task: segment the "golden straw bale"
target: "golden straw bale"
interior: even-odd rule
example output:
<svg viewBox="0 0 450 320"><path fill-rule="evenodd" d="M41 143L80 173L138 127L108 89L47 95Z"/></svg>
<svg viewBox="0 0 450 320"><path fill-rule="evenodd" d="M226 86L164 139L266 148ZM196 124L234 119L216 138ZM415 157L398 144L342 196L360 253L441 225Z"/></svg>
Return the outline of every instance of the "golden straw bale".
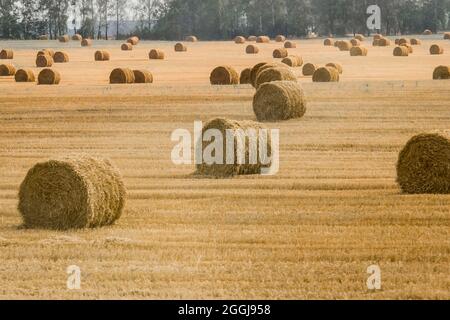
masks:
<svg viewBox="0 0 450 320"><path fill-rule="evenodd" d="M450 79L450 66L446 66L443 65L436 67L433 73L433 80L445 80Z"/></svg>
<svg viewBox="0 0 450 320"><path fill-rule="evenodd" d="M290 55L282 60L282 64L283 63L291 67L300 67L303 65L303 61L302 57L295 55Z"/></svg>
<svg viewBox="0 0 450 320"><path fill-rule="evenodd" d="M135 82L135 78L133 70L132 70L128 68L116 68L111 72L110 77L110 83L113 84L130 84Z"/></svg>
<svg viewBox="0 0 450 320"><path fill-rule="evenodd" d="M403 46L407 48L410 55L411 54L412 54L414 50L412 46L413 45L411 45L408 43L404 43L399 46Z"/></svg>
<svg viewBox="0 0 450 320"><path fill-rule="evenodd" d="M246 47L246 53L249 54L255 54L259 53L259 48L255 45L251 44Z"/></svg>
<svg viewBox="0 0 450 320"><path fill-rule="evenodd" d="M373 34L373 39L375 40L379 40L384 37L380 34L375 34L374 36Z"/></svg>
<svg viewBox="0 0 450 320"><path fill-rule="evenodd" d="M38 76L38 84L41 85L55 85L59 84L61 80L61 76L59 72L55 70L48 68L44 68L46 69L41 70Z"/></svg>
<svg viewBox="0 0 450 320"><path fill-rule="evenodd" d="M163 60L165 57L164 51L163 51L159 49L152 49L149 53L149 59Z"/></svg>
<svg viewBox="0 0 450 320"><path fill-rule="evenodd" d="M56 52L55 51L54 57L53 59L55 63L65 63L69 62L69 56L66 52L60 51Z"/></svg>
<svg viewBox="0 0 450 320"><path fill-rule="evenodd" d="M413 38L411 39L410 40L410 44L413 45L421 45L422 43L420 39Z"/></svg>
<svg viewBox="0 0 450 320"><path fill-rule="evenodd" d="M267 36L258 36L256 42L259 43L268 43L270 42L270 38Z"/></svg>
<svg viewBox="0 0 450 320"><path fill-rule="evenodd" d="M70 37L67 35L63 35L58 37L59 42L66 43L70 41Z"/></svg>
<svg viewBox="0 0 450 320"><path fill-rule="evenodd" d="M244 44L246 41L245 37L241 36L236 36L234 40L235 43L238 44Z"/></svg>
<svg viewBox="0 0 450 320"><path fill-rule="evenodd" d="M134 76L134 83L153 83L153 76L151 72L147 70L133 70Z"/></svg>
<svg viewBox="0 0 450 320"><path fill-rule="evenodd" d="M233 67L229 66L218 66L211 72L210 77L210 83L213 85L232 85L239 84L239 75L235 69Z"/></svg>
<svg viewBox="0 0 450 320"><path fill-rule="evenodd" d="M250 78L251 79L251 83L255 88L256 84L256 80L258 73L261 68L262 67L268 64L267 62L261 62L263 63L259 63L252 67Z"/></svg>
<svg viewBox="0 0 450 320"><path fill-rule="evenodd" d="M368 52L368 49L364 47L360 46L361 47L352 47L350 50L350 55L353 56L367 56Z"/></svg>
<svg viewBox="0 0 450 320"><path fill-rule="evenodd" d="M286 41L284 44L284 48L291 49L296 48L297 46L295 42L291 41Z"/></svg>
<svg viewBox="0 0 450 320"><path fill-rule="evenodd" d="M121 50L124 51L129 51L133 50L133 45L129 43L123 43L121 46Z"/></svg>
<svg viewBox="0 0 450 320"><path fill-rule="evenodd" d="M50 67L52 66L54 61L52 57L46 54L42 54L44 55L38 55L36 58L36 66L40 68Z"/></svg>
<svg viewBox="0 0 450 320"><path fill-rule="evenodd" d="M13 65L9 64L1 64L0 67L0 76L4 77L5 76L14 76L16 72L16 68Z"/></svg>
<svg viewBox="0 0 450 320"><path fill-rule="evenodd" d="M185 40L188 42L198 42L198 38L195 36L187 36Z"/></svg>
<svg viewBox="0 0 450 320"><path fill-rule="evenodd" d="M185 46L183 43L177 43L174 48L176 52L186 52L187 50L186 44Z"/></svg>
<svg viewBox="0 0 450 320"><path fill-rule="evenodd" d="M14 57L14 53L12 49L4 49L0 51L0 59L13 59Z"/></svg>
<svg viewBox="0 0 450 320"><path fill-rule="evenodd" d="M53 58L55 54L55 51L52 49L43 49L39 51L38 51L37 55L47 55Z"/></svg>
<svg viewBox="0 0 450 320"><path fill-rule="evenodd" d="M252 35L248 37L247 40L247 41L254 42L257 40L257 37Z"/></svg>
<svg viewBox="0 0 450 320"><path fill-rule="evenodd" d="M407 56L409 55L409 51L407 47L403 46L398 46L394 49L393 54L395 56Z"/></svg>
<svg viewBox="0 0 450 320"><path fill-rule="evenodd" d="M339 41L338 46L339 50L342 51L351 51L349 50L353 47L350 41Z"/></svg>
<svg viewBox="0 0 450 320"><path fill-rule="evenodd" d="M94 40L90 39L84 38L86 39L82 39L81 44L82 47L87 47L92 46L93 42L93 41Z"/></svg>
<svg viewBox="0 0 450 320"><path fill-rule="evenodd" d="M385 38L382 38L378 40L378 46L384 47L389 46L391 45L391 41L389 39Z"/></svg>
<svg viewBox="0 0 450 320"><path fill-rule="evenodd" d="M260 69L255 82L255 87L258 88L263 84L268 82L279 81L292 81L297 82L297 78L295 74L289 69L285 67L273 67L269 68L266 68L262 70Z"/></svg>
<svg viewBox="0 0 450 320"><path fill-rule="evenodd" d="M431 30L427 29L423 32L423 35L432 35L433 33Z"/></svg>
<svg viewBox="0 0 450 320"><path fill-rule="evenodd" d="M126 42L132 45L133 45L133 46L138 44L140 40L137 36L133 36L129 38L128 38Z"/></svg>
<svg viewBox="0 0 450 320"><path fill-rule="evenodd" d="M440 55L444 53L444 49L441 45L435 44L433 44L430 48L430 54L433 55Z"/></svg>
<svg viewBox="0 0 450 320"><path fill-rule="evenodd" d="M32 69L20 69L16 72L15 77L15 81L18 82L35 82L35 75Z"/></svg>
<svg viewBox="0 0 450 320"><path fill-rule="evenodd" d="M251 84L251 68L246 68L240 72L240 78L239 83L242 84Z"/></svg>
<svg viewBox="0 0 450 320"><path fill-rule="evenodd" d="M337 71L338 69L339 74L342 74L343 72L343 68L341 64L335 63L329 63L325 65L327 66L325 67L331 67L336 69Z"/></svg>
<svg viewBox="0 0 450 320"><path fill-rule="evenodd" d="M330 38L328 38L324 40L324 46L334 46L335 44L335 40Z"/></svg>
<svg viewBox="0 0 450 320"><path fill-rule="evenodd" d="M318 67L316 64L310 63L306 63L303 67L302 72L304 76L311 76L313 75L315 71Z"/></svg>
<svg viewBox="0 0 450 320"><path fill-rule="evenodd" d="M284 42L286 41L286 37L282 35L277 35L275 39L276 42Z"/></svg>
<svg viewBox="0 0 450 320"><path fill-rule="evenodd" d="M275 49L273 52L273 58L282 59L288 56L288 52L286 48L278 48L280 49Z"/></svg>
<svg viewBox="0 0 450 320"><path fill-rule="evenodd" d="M75 34L72 36L72 40L76 41L80 41L84 38L79 34Z"/></svg>
<svg viewBox="0 0 450 320"><path fill-rule="evenodd" d="M373 46L379 46L380 39L374 39L372 43Z"/></svg>
<svg viewBox="0 0 450 320"><path fill-rule="evenodd" d="M108 51L104 50L100 50L96 51L94 57L96 62L97 61L109 61L110 59L110 53Z"/></svg>
<svg viewBox="0 0 450 320"><path fill-rule="evenodd" d="M361 44L360 40L356 39L351 39L350 41L352 45L352 46L356 47L354 46L360 46Z"/></svg>
<svg viewBox="0 0 450 320"><path fill-rule="evenodd" d="M398 40L398 45L401 45L406 43L408 44L410 43L409 39L403 38L399 39Z"/></svg>
<svg viewBox="0 0 450 320"><path fill-rule="evenodd" d="M356 34L355 37L355 39L359 40L361 42L365 41L365 39L364 35L360 34Z"/></svg>
<svg viewBox="0 0 450 320"><path fill-rule="evenodd" d="M338 82L340 77L339 76L339 72L336 68L332 67L319 67L314 73L312 78L313 82Z"/></svg>

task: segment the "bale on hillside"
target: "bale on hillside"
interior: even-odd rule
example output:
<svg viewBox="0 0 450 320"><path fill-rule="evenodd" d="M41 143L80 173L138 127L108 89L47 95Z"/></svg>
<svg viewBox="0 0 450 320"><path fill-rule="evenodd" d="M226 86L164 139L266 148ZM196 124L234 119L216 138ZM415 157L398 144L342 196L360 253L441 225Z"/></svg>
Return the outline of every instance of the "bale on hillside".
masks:
<svg viewBox="0 0 450 320"><path fill-rule="evenodd" d="M240 78L239 83L242 84L251 84L251 68L246 68L240 72Z"/></svg>
<svg viewBox="0 0 450 320"><path fill-rule="evenodd" d="M394 49L393 54L395 56L409 56L409 51L407 47L403 46L398 46Z"/></svg>
<svg viewBox="0 0 450 320"><path fill-rule="evenodd" d="M124 51L129 51L133 50L133 45L129 43L123 43L121 46L121 50Z"/></svg>
<svg viewBox="0 0 450 320"><path fill-rule="evenodd" d="M239 84L239 75L235 69L233 67L229 66L218 66L211 72L210 77L210 83L213 85L232 85Z"/></svg>
<svg viewBox="0 0 450 320"><path fill-rule="evenodd" d="M84 38L79 34L75 34L72 36L72 40L76 41L80 41Z"/></svg>
<svg viewBox="0 0 450 320"><path fill-rule="evenodd" d="M296 48L297 46L295 42L291 41L286 41L284 44L284 48L291 49Z"/></svg>
<svg viewBox="0 0 450 320"><path fill-rule="evenodd" d="M178 43L174 46L175 52L186 52L187 50L186 44L185 46L183 43Z"/></svg>
<svg viewBox="0 0 450 320"><path fill-rule="evenodd" d="M255 45L251 44L246 47L246 53L249 54L255 54L259 53L259 48Z"/></svg>
<svg viewBox="0 0 450 320"><path fill-rule="evenodd" d="M433 33L431 30L427 29L423 32L423 35L432 35Z"/></svg>
<svg viewBox="0 0 450 320"><path fill-rule="evenodd" d="M303 61L302 57L295 55L290 55L282 60L282 64L283 63L291 67L300 67L303 65Z"/></svg>
<svg viewBox="0 0 450 320"><path fill-rule="evenodd" d="M132 70L128 68L116 68L111 72L110 77L110 83L113 84L130 84L135 82L135 78L133 70Z"/></svg>
<svg viewBox="0 0 450 320"><path fill-rule="evenodd" d="M109 61L110 59L110 53L107 51L103 50L100 50L96 51L94 57L96 62L97 61Z"/></svg>
<svg viewBox="0 0 450 320"><path fill-rule="evenodd" d="M351 51L349 50L353 47L351 42L349 41L339 41L338 44L337 44L340 51Z"/></svg>
<svg viewBox="0 0 450 320"><path fill-rule="evenodd" d="M360 40L356 39L351 39L350 41L352 45L352 46L356 47L354 46L360 46L361 44Z"/></svg>
<svg viewBox="0 0 450 320"><path fill-rule="evenodd" d="M443 65L436 67L433 73L433 80L445 80L450 79L450 66L446 66Z"/></svg>
<svg viewBox="0 0 450 320"><path fill-rule="evenodd" d="M255 83L255 88L259 88L262 84L275 81L290 81L297 82L297 78L295 74L289 69L284 67L272 67L260 71L257 76Z"/></svg>
<svg viewBox="0 0 450 320"><path fill-rule="evenodd" d="M303 117L306 111L306 102L302 88L299 83L291 81L276 81L262 84L258 89L253 99L253 109L258 121L277 121Z"/></svg>
<svg viewBox="0 0 450 320"><path fill-rule="evenodd" d="M69 62L69 56L66 52L60 51L57 52L56 51L53 59L55 63L65 63Z"/></svg>
<svg viewBox="0 0 450 320"><path fill-rule="evenodd" d="M413 45L421 45L422 43L420 39L413 38L410 40L410 44Z"/></svg>
<svg viewBox="0 0 450 320"><path fill-rule="evenodd" d="M361 47L352 47L350 51L350 55L353 56L367 56L368 52L368 49L364 47L360 46Z"/></svg>
<svg viewBox="0 0 450 320"><path fill-rule="evenodd" d="M84 38L86 39L82 39L81 44L82 47L85 47L92 46L93 42L93 41L94 40L90 39Z"/></svg>
<svg viewBox="0 0 450 320"><path fill-rule="evenodd" d="M20 186L18 209L22 216L25 228L40 228L58 230L62 230L99 227L113 224L121 215L125 203L126 191L121 175L108 159L99 159L80 155L38 163L30 169Z"/></svg>
<svg viewBox="0 0 450 320"><path fill-rule="evenodd" d="M335 42L335 40L330 38L328 38L324 40L324 46L334 46Z"/></svg>
<svg viewBox="0 0 450 320"><path fill-rule="evenodd" d="M317 68L318 68L318 66L314 64L310 63L306 63L303 67L302 72L304 76L312 76Z"/></svg>
<svg viewBox="0 0 450 320"><path fill-rule="evenodd" d="M38 84L41 85L55 85L59 84L61 80L61 76L59 72L55 70L48 68L46 68L41 71L40 72L38 76Z"/></svg>
<svg viewBox="0 0 450 320"><path fill-rule="evenodd" d="M282 59L288 56L288 52L286 48L278 48L280 49L275 49L273 52L273 58Z"/></svg>
<svg viewBox="0 0 450 320"><path fill-rule="evenodd" d="M340 74L344 73L343 72L343 68L341 64L335 63L330 63L326 64L326 67L331 67L336 69L339 73Z"/></svg>
<svg viewBox="0 0 450 320"><path fill-rule="evenodd" d="M446 130L429 133L420 134L411 138L400 153L397 165L397 180L402 191L409 194L450 194L450 131Z"/></svg>
<svg viewBox="0 0 450 320"><path fill-rule="evenodd" d="M237 44L244 44L246 41L245 37L241 36L237 36L234 38L234 42Z"/></svg>
<svg viewBox="0 0 450 320"><path fill-rule="evenodd" d="M338 82L339 80L339 72L336 68L332 67L319 67L314 73L312 78L313 82Z"/></svg>
<svg viewBox="0 0 450 320"><path fill-rule="evenodd" d="M384 47L389 46L391 45L391 41L389 39L385 38L382 38L378 40L378 46Z"/></svg>
<svg viewBox="0 0 450 320"><path fill-rule="evenodd" d="M186 39L187 42L198 42L198 40L196 36L187 36Z"/></svg>
<svg viewBox="0 0 450 320"><path fill-rule="evenodd" d="M251 71L250 80L251 78L251 83L255 88L256 84L256 80L259 70L264 66L268 64L267 62L261 62L263 63L259 63L252 67Z"/></svg>
<svg viewBox="0 0 450 320"><path fill-rule="evenodd" d="M40 68L50 67L52 66L54 61L52 57L46 54L41 54L43 55L38 55L36 58L36 66Z"/></svg>
<svg viewBox="0 0 450 320"><path fill-rule="evenodd" d="M0 76L14 76L16 72L16 68L13 65L9 64L1 64L0 67Z"/></svg>
<svg viewBox="0 0 450 320"><path fill-rule="evenodd" d="M35 82L35 76L33 70L29 69L20 69L16 72L15 77L15 81L18 82Z"/></svg>
<svg viewBox="0 0 450 320"><path fill-rule="evenodd" d="M248 37L247 40L248 41L249 41L253 42L257 40L257 37L252 35Z"/></svg>
<svg viewBox="0 0 450 320"><path fill-rule="evenodd" d="M165 57L164 51L163 51L159 49L152 49L149 53L149 59L163 60Z"/></svg>
<svg viewBox="0 0 450 320"><path fill-rule="evenodd" d="M275 39L276 42L284 42L286 41L286 37L282 35L277 35Z"/></svg>
<svg viewBox="0 0 450 320"><path fill-rule="evenodd" d="M267 36L258 36L256 42L259 43L268 43L270 42L270 38Z"/></svg>
<svg viewBox="0 0 450 320"><path fill-rule="evenodd" d="M137 36L133 36L129 38L128 38L126 42L127 43L132 44L130 45L134 45L133 46L138 44L140 40Z"/></svg>
<svg viewBox="0 0 450 320"><path fill-rule="evenodd" d="M440 55L444 53L444 48L441 46L437 44L435 44L430 47L430 54L433 55Z"/></svg>
<svg viewBox="0 0 450 320"><path fill-rule="evenodd" d="M13 59L14 57L14 53L12 49L4 49L0 51L0 59Z"/></svg>
<svg viewBox="0 0 450 320"><path fill-rule="evenodd" d="M68 35L63 35L58 37L59 42L66 43L70 41L70 39Z"/></svg>
<svg viewBox="0 0 450 320"><path fill-rule="evenodd" d="M399 46L403 46L407 48L410 55L411 54L412 54L414 50L413 49L412 45L411 45L408 43L404 43Z"/></svg>
<svg viewBox="0 0 450 320"><path fill-rule="evenodd" d="M47 55L53 58L55 54L55 51L52 49L43 49L39 51L38 50L37 56L42 55Z"/></svg>
<svg viewBox="0 0 450 320"><path fill-rule="evenodd" d="M202 130L202 137L209 132L218 130L221 134L222 138L222 158L218 161L215 159L202 158L202 163L196 165L196 174L200 175L216 177L231 177L237 175L261 174L263 168L270 168L271 164L270 158L272 154L272 149L270 135L267 136L267 145L266 152L268 163L263 163L259 155L262 151L259 143L252 143L248 131L252 130L257 137L261 134L263 134L262 129L268 132L266 128L260 124L253 121L237 121L221 118L217 118L206 123ZM196 143L198 148L202 150L202 154L209 154L205 151L211 143L210 141L205 141L201 138ZM242 152L243 160L238 153L241 141L243 148ZM245 133L241 140L237 134L233 135L239 131ZM231 149L226 146L230 144L236 146ZM233 140L226 143L231 137ZM232 151L232 155L227 153ZM230 138L230 133L233 134Z"/></svg>
<svg viewBox="0 0 450 320"><path fill-rule="evenodd" d="M134 78L134 83L153 83L153 76L151 72L147 70L133 70Z"/></svg>
<svg viewBox="0 0 450 320"><path fill-rule="evenodd" d="M356 34L355 37L355 39L359 40L361 42L365 41L365 39L364 35L360 34Z"/></svg>

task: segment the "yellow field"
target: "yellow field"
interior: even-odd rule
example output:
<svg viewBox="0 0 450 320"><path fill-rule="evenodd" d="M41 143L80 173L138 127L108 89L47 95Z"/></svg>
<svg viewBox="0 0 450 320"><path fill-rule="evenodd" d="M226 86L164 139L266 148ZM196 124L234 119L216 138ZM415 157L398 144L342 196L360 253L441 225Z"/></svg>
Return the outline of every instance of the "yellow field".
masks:
<svg viewBox="0 0 450 320"><path fill-rule="evenodd" d="M289 51L302 55L305 62L341 62L345 70L339 84L314 84L297 70L308 100L307 113L303 119L267 124L271 128L280 128L281 155L279 175L269 177L247 176L220 180L193 178L194 166L175 166L169 158L174 144L170 139L171 132L179 127L193 130L193 121L222 117L240 120L255 120L252 108L253 88L249 86L213 87L209 85L209 73L216 65L229 64L239 71L261 61L272 60L271 53L279 44L260 45L260 55L245 55L245 46L227 42L201 42L189 45L188 53L173 53L173 42L142 42L131 52L121 52L119 42L97 42L93 48L80 48L77 43L61 44L54 42L0 42L0 48L15 48L14 64L19 67L34 67L35 50L47 47L66 48L71 63L54 66L62 73L60 86L38 86L34 84L16 84L12 78L0 78L0 299L31 298L210 299L351 299L450 298L450 197L446 195L402 195L395 181L398 152L412 135L425 131L450 128L450 81L430 81L434 66L449 64L450 42L425 40L410 57L392 57L393 47L374 48L367 42L369 57L353 57L332 47L323 47L320 40L298 40L298 47ZM93 230L63 232L20 229L21 219L16 207L18 187L28 170L35 162L52 157L80 152L111 157L122 172L129 194L124 214L115 226ZM108 85L109 71L118 66L150 69L156 81L150 85ZM367 266L378 264L382 272L382 290L374 292L367 290ZM82 289L77 291L67 290L66 267L77 264L82 270ZM93 62L94 50L106 47L113 55L110 62ZM167 52L165 61L148 61L148 51L156 46ZM435 42L443 44L447 53L441 56L429 56L428 47Z"/></svg>

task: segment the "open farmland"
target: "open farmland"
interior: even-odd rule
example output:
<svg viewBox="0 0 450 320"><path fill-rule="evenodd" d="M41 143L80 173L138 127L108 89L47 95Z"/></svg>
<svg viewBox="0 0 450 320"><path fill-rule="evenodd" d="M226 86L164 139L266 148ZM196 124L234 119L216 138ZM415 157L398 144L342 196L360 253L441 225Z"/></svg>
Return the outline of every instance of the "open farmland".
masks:
<svg viewBox="0 0 450 320"><path fill-rule="evenodd" d="M368 57L354 57L333 47L324 47L321 40L297 40L297 49L289 49L289 53L301 55L304 61L323 65L329 62L341 63L344 70L339 83L311 83L311 77L302 77L300 68L294 69L303 86L308 103L306 115L300 119L267 124L269 128L280 129L280 172L274 176L242 176L229 179L205 179L192 176L194 165L175 166L169 157L175 144L170 138L172 131L179 128L193 129L194 121L222 117L239 120L255 120L251 102L255 91L250 85L228 86L210 86L209 79L210 70L219 65L231 65L239 71L262 61L272 61L272 51L282 45L276 43L258 44L260 51L258 55L245 55L245 46L227 42L188 43L188 52L174 53L173 43L141 41L132 51L120 51L120 42L96 40L93 47L82 48L74 41L64 44L53 41L0 41L0 47L15 49L14 65L33 69L36 51L43 48L63 48L70 56L70 63L53 65L63 77L59 86L41 86L15 83L13 77L0 77L0 299L42 298L263 299L359 299L450 298L450 197L446 195L402 195L396 183L395 167L399 152L411 136L421 132L450 128L450 82L430 80L435 66L449 64L450 43L427 36L410 57L393 57L393 47L372 47L368 38L364 44L369 50ZM114 226L91 230L61 232L20 229L22 220L17 209L19 185L32 165L39 161L72 153L86 153L110 157L122 173L128 192L124 214ZM154 84L108 85L109 73L115 67L149 69L154 75ZM367 266L380 265L382 273L382 290L373 293L366 288ZM82 270L82 289L75 291L67 290L66 267L77 264ZM111 62L93 62L94 51L101 48L111 52ZM158 47L166 52L166 60L148 60L148 51ZM428 50L432 43L442 44L445 55L431 56Z"/></svg>

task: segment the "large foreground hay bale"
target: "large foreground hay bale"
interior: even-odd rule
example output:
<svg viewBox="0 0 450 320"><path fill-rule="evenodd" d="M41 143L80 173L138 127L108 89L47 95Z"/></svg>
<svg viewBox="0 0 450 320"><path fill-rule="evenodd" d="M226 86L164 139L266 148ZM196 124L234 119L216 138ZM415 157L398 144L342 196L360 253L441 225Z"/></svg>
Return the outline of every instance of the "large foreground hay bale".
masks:
<svg viewBox="0 0 450 320"><path fill-rule="evenodd" d="M186 44L185 46L183 43L178 43L174 46L175 52L186 52L187 50Z"/></svg>
<svg viewBox="0 0 450 320"><path fill-rule="evenodd" d="M303 61L302 57L295 55L290 55L282 60L282 64L283 63L291 67L300 67L303 65Z"/></svg>
<svg viewBox="0 0 450 320"><path fill-rule="evenodd" d="M397 166L397 180L403 192L411 194L450 194L450 131L441 131L425 134L419 134L410 139L399 155Z"/></svg>
<svg viewBox="0 0 450 320"><path fill-rule="evenodd" d="M133 45L130 43L123 43L121 46L121 50L124 51L129 51L133 50Z"/></svg>
<svg viewBox="0 0 450 320"><path fill-rule="evenodd" d="M340 51L351 51L349 50L353 47L351 42L349 41L339 41L337 44L338 47Z"/></svg>
<svg viewBox="0 0 450 320"><path fill-rule="evenodd" d="M252 35L248 37L247 40L247 41L254 42L257 40L257 36Z"/></svg>
<svg viewBox="0 0 450 320"><path fill-rule="evenodd" d="M39 51L38 50L37 56L42 55L47 55L53 58L55 54L55 51L52 49L43 49Z"/></svg>
<svg viewBox="0 0 450 320"><path fill-rule="evenodd" d="M353 56L367 56L368 52L368 49L364 47L360 46L358 47L352 47L350 50L350 55Z"/></svg>
<svg viewBox="0 0 450 320"><path fill-rule="evenodd" d="M165 57L165 52L159 49L152 49L149 53L149 59L159 60L163 60Z"/></svg>
<svg viewBox="0 0 450 320"><path fill-rule="evenodd" d="M259 53L259 48L255 45L251 44L246 47L246 53L249 54L255 54Z"/></svg>
<svg viewBox="0 0 450 320"><path fill-rule="evenodd" d="M239 83L242 84L251 84L251 68L246 68L240 72L240 78Z"/></svg>
<svg viewBox="0 0 450 320"><path fill-rule="evenodd" d="M223 151L221 159L217 159L221 163L208 163L207 159L203 159L202 163L196 166L196 174L201 175L215 177L229 177L238 175L261 174L261 169L270 167L271 163L265 164L262 163L259 156L259 144L251 143L249 136L244 136L242 141L244 161L239 161L238 152L239 138L233 135L233 139L230 143L235 146L231 151L227 146L227 131L233 133L240 129L245 134L247 130L253 130L257 138L261 129L267 129L262 125L253 121L237 121L220 118L217 118L205 124L202 131L202 137L210 130L218 130L222 135L222 144L221 146ZM202 153L210 154L204 151L211 143L211 141L204 141L202 139L196 142ZM271 158L272 150L270 135L267 135L267 156ZM251 155L256 155L255 161L252 164ZM233 152L229 155L227 152ZM231 164L229 159L232 159ZM242 165L238 163L243 162Z"/></svg>
<svg viewBox="0 0 450 320"><path fill-rule="evenodd" d="M312 78L313 82L338 82L339 80L339 72L336 68L332 67L322 67L317 69L314 73Z"/></svg>
<svg viewBox="0 0 450 320"><path fill-rule="evenodd" d="M81 46L83 47L87 47L92 46L93 42L93 40L92 39L88 39L86 38L81 41Z"/></svg>
<svg viewBox="0 0 450 320"><path fill-rule="evenodd" d="M258 36L256 42L259 43L268 43L270 42L270 38L267 36Z"/></svg>
<svg viewBox="0 0 450 320"><path fill-rule="evenodd" d="M433 33L431 30L427 29L425 31L424 29L423 35L432 35Z"/></svg>
<svg viewBox="0 0 450 320"><path fill-rule="evenodd" d="M234 42L237 44L244 44L246 41L245 37L241 36L237 36L234 38Z"/></svg>
<svg viewBox="0 0 450 320"><path fill-rule="evenodd" d="M0 59L13 59L14 57L14 53L12 49L4 49L0 51Z"/></svg>
<svg viewBox="0 0 450 320"><path fill-rule="evenodd" d="M125 202L126 190L119 171L106 159L100 159L84 156L71 157L38 163L30 169L20 187L18 209L22 215L25 228L38 228L62 230L99 227L113 224L121 215Z"/></svg>
<svg viewBox="0 0 450 320"><path fill-rule="evenodd" d="M110 53L108 51L104 50L100 50L96 51L94 57L96 62L97 61L109 61L110 59Z"/></svg>
<svg viewBox="0 0 450 320"><path fill-rule="evenodd" d="M280 59L282 59L288 56L288 52L286 48L278 48L273 51L273 58Z"/></svg>
<svg viewBox="0 0 450 320"><path fill-rule="evenodd" d="M84 38L79 34L75 34L72 36L72 40L75 41L80 41Z"/></svg>
<svg viewBox="0 0 450 320"><path fill-rule="evenodd" d="M59 42L64 43L66 43L70 41L70 37L67 35L63 35L58 37Z"/></svg>
<svg viewBox="0 0 450 320"><path fill-rule="evenodd" d="M132 70L128 68L116 68L111 72L110 77L110 83L113 84L130 84L135 82L135 78L133 70Z"/></svg>
<svg viewBox="0 0 450 320"><path fill-rule="evenodd" d="M153 76L151 72L147 70L133 70L134 78L134 83L153 83Z"/></svg>
<svg viewBox="0 0 450 320"><path fill-rule="evenodd" d="M253 109L258 121L275 121L286 120L296 118L300 118L306 113L306 102L302 87L298 82L286 81L276 81L262 84L258 89L253 99Z"/></svg>
<svg viewBox="0 0 450 320"><path fill-rule="evenodd" d="M341 64L335 63L330 63L326 64L327 67L331 67L336 69L339 73L340 74L344 73L343 72L343 68Z"/></svg>
<svg viewBox="0 0 450 320"><path fill-rule="evenodd" d="M389 39L385 38L382 38L378 40L378 46L384 47L389 46L391 45L391 41Z"/></svg>
<svg viewBox="0 0 450 320"><path fill-rule="evenodd" d="M194 36L190 35L192 36L187 36L185 40L188 42L198 42L198 38L195 36Z"/></svg>
<svg viewBox="0 0 450 320"><path fill-rule="evenodd" d="M413 38L411 39L410 40L410 44L413 45L421 45L422 43L420 39Z"/></svg>
<svg viewBox="0 0 450 320"><path fill-rule="evenodd" d="M442 65L437 67L436 67L433 73L433 79L436 80L445 80L450 79L450 66L446 66Z"/></svg>
<svg viewBox="0 0 450 320"><path fill-rule="evenodd" d="M433 55L440 55L444 53L444 48L441 46L437 44L433 44L430 48L430 54Z"/></svg>
<svg viewBox="0 0 450 320"><path fill-rule="evenodd" d="M289 69L285 67L280 67L276 66L267 68L262 67L259 72L256 79L255 84L255 88L259 88L262 84L275 81L290 81L297 82L297 78L295 74Z"/></svg>
<svg viewBox="0 0 450 320"><path fill-rule="evenodd" d="M291 49L296 48L297 46L295 42L291 41L286 41L284 44L284 48Z"/></svg>
<svg viewBox="0 0 450 320"><path fill-rule="evenodd" d="M36 57L36 66L40 68L50 67L53 65L53 61L54 62L52 57L46 54L41 54Z"/></svg>
<svg viewBox="0 0 450 320"><path fill-rule="evenodd" d="M38 76L38 84L41 85L55 85L59 84L61 80L61 76L59 72L55 70L48 68L46 68L41 71L40 72Z"/></svg>
<svg viewBox="0 0 450 320"><path fill-rule="evenodd" d="M334 46L335 44L335 40L330 38L328 38L324 40L324 46Z"/></svg>
<svg viewBox="0 0 450 320"><path fill-rule="evenodd" d="M283 35L278 35L275 37L275 41L278 42L284 42L286 41L286 37Z"/></svg>
<svg viewBox="0 0 450 320"><path fill-rule="evenodd" d="M13 65L9 64L1 64L0 67L0 76L14 76L16 72L16 68Z"/></svg>
<svg viewBox="0 0 450 320"><path fill-rule="evenodd" d="M239 75L235 69L233 67L229 66L218 66L211 72L210 77L210 83L213 85L232 85L239 84Z"/></svg>
<svg viewBox="0 0 450 320"><path fill-rule="evenodd" d="M403 46L398 46L394 49L393 54L395 56L409 56L409 51L407 47Z"/></svg>
<svg viewBox="0 0 450 320"><path fill-rule="evenodd" d="M306 63L303 67L302 72L304 76L312 76L318 67L316 64L310 63Z"/></svg>
<svg viewBox="0 0 450 320"><path fill-rule="evenodd" d="M55 63L65 63L69 62L69 56L66 52L60 51L57 52L56 51L53 59Z"/></svg>
<svg viewBox="0 0 450 320"><path fill-rule="evenodd" d="M129 38L125 41L128 43L132 45L133 45L133 46L138 44L140 40L137 36L133 36Z"/></svg>
<svg viewBox="0 0 450 320"><path fill-rule="evenodd" d="M35 76L33 70L29 69L20 69L16 72L15 77L15 81L18 82L35 82Z"/></svg>

